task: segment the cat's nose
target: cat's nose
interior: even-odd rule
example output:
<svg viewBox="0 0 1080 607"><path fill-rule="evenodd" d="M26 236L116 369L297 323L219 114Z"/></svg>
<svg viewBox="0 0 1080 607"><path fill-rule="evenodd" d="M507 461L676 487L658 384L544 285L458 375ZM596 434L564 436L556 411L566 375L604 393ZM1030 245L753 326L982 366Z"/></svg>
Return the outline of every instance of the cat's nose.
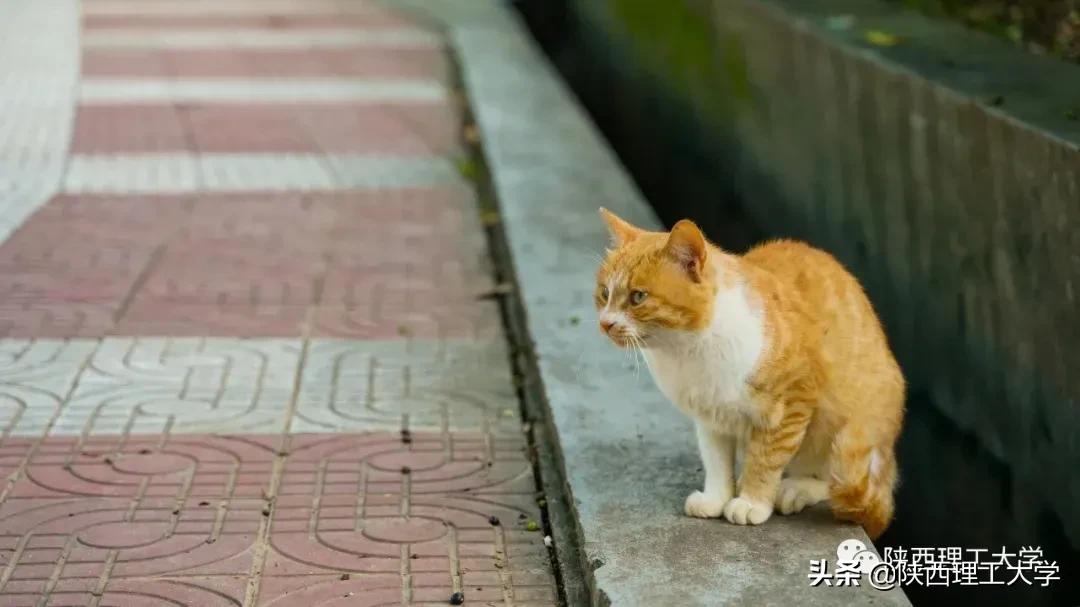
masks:
<svg viewBox="0 0 1080 607"><path fill-rule="evenodd" d="M615 326L615 322L611 320L600 320L600 326L604 333L610 333L611 329Z"/></svg>

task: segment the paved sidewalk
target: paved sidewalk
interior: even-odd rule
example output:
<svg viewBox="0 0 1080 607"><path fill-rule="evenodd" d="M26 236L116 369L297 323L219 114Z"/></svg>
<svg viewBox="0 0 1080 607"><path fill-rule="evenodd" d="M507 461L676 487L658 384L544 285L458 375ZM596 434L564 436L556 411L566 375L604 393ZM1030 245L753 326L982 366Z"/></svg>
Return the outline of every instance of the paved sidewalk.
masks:
<svg viewBox="0 0 1080 607"><path fill-rule="evenodd" d="M0 605L446 605L457 591L472 605L553 606L557 598L537 502L498 305L483 295L495 286L471 183L460 176L462 111L452 91L450 60L441 34L408 16L357 0L8 0L0 25L0 311L0 514Z"/></svg>

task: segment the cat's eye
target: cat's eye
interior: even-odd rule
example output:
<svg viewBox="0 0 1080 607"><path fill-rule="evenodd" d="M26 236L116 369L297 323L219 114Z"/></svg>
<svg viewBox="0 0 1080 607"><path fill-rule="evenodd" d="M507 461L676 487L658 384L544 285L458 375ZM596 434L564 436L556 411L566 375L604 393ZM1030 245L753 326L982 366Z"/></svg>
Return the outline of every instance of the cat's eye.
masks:
<svg viewBox="0 0 1080 607"><path fill-rule="evenodd" d="M607 286L601 286L600 293L600 299L605 302L609 297L610 294Z"/></svg>
<svg viewBox="0 0 1080 607"><path fill-rule="evenodd" d="M642 303L647 297L647 293L643 291L639 290L635 290L630 293L629 301L633 305L638 305Z"/></svg>

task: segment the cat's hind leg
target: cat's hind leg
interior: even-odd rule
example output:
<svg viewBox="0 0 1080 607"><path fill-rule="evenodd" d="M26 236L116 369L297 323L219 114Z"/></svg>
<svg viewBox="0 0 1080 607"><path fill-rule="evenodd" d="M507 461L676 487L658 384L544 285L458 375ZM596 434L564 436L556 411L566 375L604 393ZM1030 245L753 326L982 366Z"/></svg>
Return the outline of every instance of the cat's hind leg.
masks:
<svg viewBox="0 0 1080 607"><path fill-rule="evenodd" d="M811 477L788 477L782 479L775 503L776 510L783 515L796 514L808 507L828 499L829 493L828 482L823 480Z"/></svg>
<svg viewBox="0 0 1080 607"><path fill-rule="evenodd" d="M798 451L785 471L785 476L781 481L775 502L776 510L783 515L795 514L811 506L829 499L829 469L830 443L827 430L823 426L820 418L815 416Z"/></svg>

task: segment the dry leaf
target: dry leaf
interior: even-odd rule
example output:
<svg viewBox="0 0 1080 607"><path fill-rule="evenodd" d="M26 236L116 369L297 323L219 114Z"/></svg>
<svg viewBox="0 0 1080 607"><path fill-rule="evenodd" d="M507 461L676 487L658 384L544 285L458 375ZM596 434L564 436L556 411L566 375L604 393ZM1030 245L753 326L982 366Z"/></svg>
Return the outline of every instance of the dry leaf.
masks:
<svg viewBox="0 0 1080 607"><path fill-rule="evenodd" d="M463 136L466 142L470 144L475 144L479 142L480 136L478 128L473 124L469 124L464 127L463 132Z"/></svg>
<svg viewBox="0 0 1080 607"><path fill-rule="evenodd" d="M898 36L882 30L868 30L864 32L865 40L872 45L882 47L889 47L897 45L901 40Z"/></svg>

